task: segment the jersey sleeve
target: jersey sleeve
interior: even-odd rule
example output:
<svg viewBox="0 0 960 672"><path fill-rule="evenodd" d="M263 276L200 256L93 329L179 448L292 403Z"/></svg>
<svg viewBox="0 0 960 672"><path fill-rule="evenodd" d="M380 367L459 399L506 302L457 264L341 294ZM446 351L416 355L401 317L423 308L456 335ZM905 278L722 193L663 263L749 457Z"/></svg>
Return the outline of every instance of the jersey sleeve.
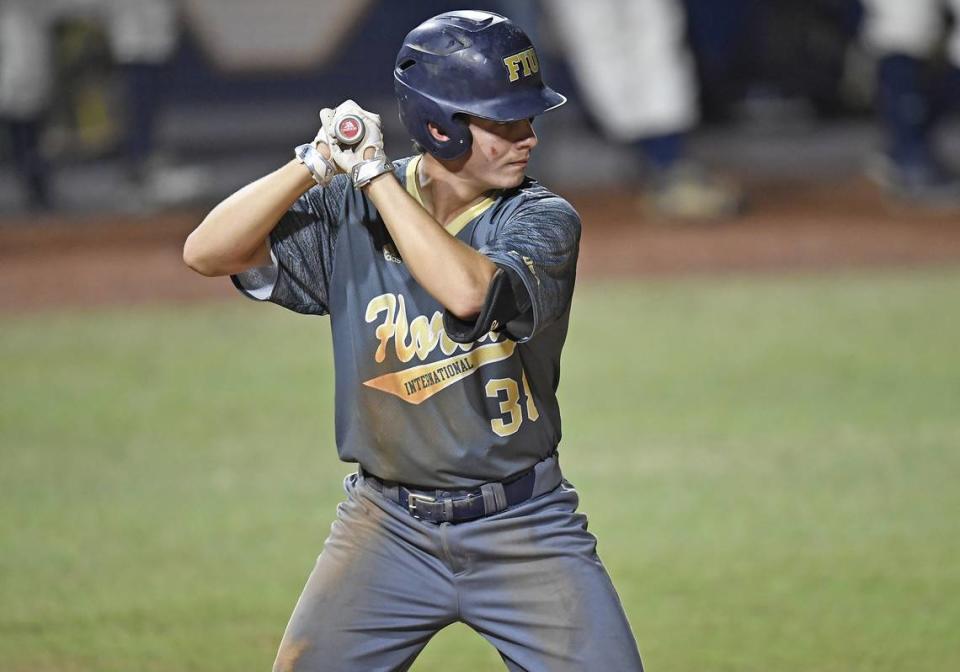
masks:
<svg viewBox="0 0 960 672"><path fill-rule="evenodd" d="M581 230L580 216L567 201L551 194L548 198L534 200L523 205L507 219L491 242L479 250L510 275L521 313L506 325L506 333L519 342L527 341L563 315L569 306L573 291Z"/></svg>
<svg viewBox="0 0 960 672"><path fill-rule="evenodd" d="M248 297L256 300L272 302L299 313L321 315L328 314L329 285L333 267L336 239L344 203L350 185L348 176L339 176L326 186L313 188L301 196L281 218L269 236L271 265L246 271L231 277L235 286Z"/></svg>

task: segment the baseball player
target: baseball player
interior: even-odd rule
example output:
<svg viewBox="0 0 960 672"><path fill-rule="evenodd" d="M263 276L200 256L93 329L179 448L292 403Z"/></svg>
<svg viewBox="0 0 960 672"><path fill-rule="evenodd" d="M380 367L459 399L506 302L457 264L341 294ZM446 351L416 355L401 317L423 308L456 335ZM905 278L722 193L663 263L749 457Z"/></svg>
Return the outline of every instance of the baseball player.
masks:
<svg viewBox="0 0 960 672"><path fill-rule="evenodd" d="M322 127L314 142L298 147L293 161L235 193L215 208L186 241L184 260L203 275L230 275L242 293L309 315L330 314L336 371L336 441L340 459L360 465L345 481L346 497L284 633L274 670L406 670L436 631L456 621L468 624L496 647L510 670L642 670L641 659L619 599L600 560L573 487L562 476L559 464L560 416L556 395L561 350L567 329L580 233L580 219L571 205L524 174L536 141L532 118L564 103L566 98L544 85L536 52L528 37L508 19L488 12L458 11L431 18L407 35L393 71L401 118L419 153L390 163L384 152L379 117L350 101L321 112Z"/></svg>

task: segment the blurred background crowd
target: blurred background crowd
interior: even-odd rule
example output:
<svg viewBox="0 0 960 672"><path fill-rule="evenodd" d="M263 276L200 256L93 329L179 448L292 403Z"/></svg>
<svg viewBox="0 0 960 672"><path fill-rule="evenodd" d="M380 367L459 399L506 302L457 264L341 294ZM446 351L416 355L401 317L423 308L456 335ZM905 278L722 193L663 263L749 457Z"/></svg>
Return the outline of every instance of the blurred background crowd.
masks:
<svg viewBox="0 0 960 672"><path fill-rule="evenodd" d="M952 165L960 154L951 115L960 105L960 0L476 0L469 5L508 14L534 38L547 82L571 97L571 104L537 121L542 142L530 172L554 187L630 184L646 212L676 219L733 218L750 207L750 157L778 152L784 171L797 177L863 173L876 183L878 196L913 208L960 209L960 182ZM396 116L392 90L392 60L405 33L424 18L465 4L439 0L388 2L379 0L26 0L3 0L0 10L0 214L101 212L148 213L164 208L210 202L277 165L315 130L317 110L350 97L384 117L389 155L400 157L411 150Z"/></svg>
<svg viewBox="0 0 960 672"><path fill-rule="evenodd" d="M350 470L333 451L333 364L328 323L243 301L227 279L204 279L183 265L183 241L215 202L293 158L294 147L315 137L319 110L350 98L383 117L387 154L396 159L414 151L397 115L392 72L400 42L410 29L436 13L471 6L507 14L533 37L546 81L571 102L538 118L530 173L573 202L583 220L577 284L559 391L564 411L563 467L579 491L649 667L675 670L941 672L958 668L960 541L958 525L960 457L960 192L955 171L960 163L960 0L0 0L0 462L0 671L147 672L270 669L286 618L343 493L335 476ZM433 639L414 669L502 670L498 653L464 625Z"/></svg>

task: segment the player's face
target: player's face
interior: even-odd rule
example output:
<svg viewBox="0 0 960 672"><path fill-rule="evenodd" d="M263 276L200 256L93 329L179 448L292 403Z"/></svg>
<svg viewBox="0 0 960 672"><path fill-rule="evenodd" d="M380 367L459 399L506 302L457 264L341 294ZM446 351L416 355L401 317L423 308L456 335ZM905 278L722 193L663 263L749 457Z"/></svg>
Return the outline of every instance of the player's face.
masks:
<svg viewBox="0 0 960 672"><path fill-rule="evenodd" d="M477 181L498 189L515 187L522 182L531 153L538 141L530 119L526 119L503 123L472 117L468 121L473 137L472 151L468 156L462 170Z"/></svg>

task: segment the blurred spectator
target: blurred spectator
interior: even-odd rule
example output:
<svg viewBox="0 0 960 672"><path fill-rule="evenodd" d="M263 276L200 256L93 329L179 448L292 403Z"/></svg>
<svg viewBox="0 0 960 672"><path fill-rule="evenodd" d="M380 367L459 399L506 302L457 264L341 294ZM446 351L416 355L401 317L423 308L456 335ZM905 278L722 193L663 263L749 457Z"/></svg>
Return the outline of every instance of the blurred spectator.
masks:
<svg viewBox="0 0 960 672"><path fill-rule="evenodd" d="M849 46L859 31L861 12L859 0L778 0L774 3L760 0L683 0L687 15L689 42L697 63L701 109L707 120L778 121L774 118L755 118L756 114L785 114L779 121L785 121L792 113L794 121L813 118L830 119L855 111L860 102L845 89L850 56Z"/></svg>
<svg viewBox="0 0 960 672"><path fill-rule="evenodd" d="M607 135L613 139L633 145L639 159L651 173L645 196L657 214L676 219L715 219L737 215L742 205L742 194L737 187L716 178L688 157L684 146L688 133L698 124L697 87L693 63L686 40L684 11L680 0L595 0L588 4L576 0L551 0L541 5L554 24L589 111Z"/></svg>
<svg viewBox="0 0 960 672"><path fill-rule="evenodd" d="M11 149L15 165L27 191L30 204L37 207L45 207L49 201L46 167L39 151L39 137L41 126L52 92L52 51L49 44L47 26L53 17L54 9L49 3L9 0L0 5L0 118L9 129Z"/></svg>
<svg viewBox="0 0 960 672"><path fill-rule="evenodd" d="M951 87L955 97L960 73L960 0L863 0L866 13L864 34L869 46L877 52L877 107L886 136L884 152L869 166L869 174L894 196L915 204L933 206L960 206L960 179L937 153L934 134L939 119L951 102ZM953 11L954 26L947 45L948 63L937 68L937 49L944 37L947 25L946 14L948 6Z"/></svg>
<svg viewBox="0 0 960 672"><path fill-rule="evenodd" d="M696 63L699 85L700 109L707 119L728 121L736 116L734 108L746 95L759 70L758 56L762 49L761 8L755 0L683 0L687 21L687 32L690 48Z"/></svg>
<svg viewBox="0 0 960 672"><path fill-rule="evenodd" d="M173 55L177 39L177 22L173 0L4 0L0 7L0 117L9 130L14 161L27 193L29 205L39 208L49 207L51 200L49 183L50 169L41 152L40 141L42 129L51 109L57 73L53 57L54 30L60 22L79 19L96 21L104 27L113 57L122 72L126 87L123 152L132 180L140 185L146 180L152 148L161 66Z"/></svg>

